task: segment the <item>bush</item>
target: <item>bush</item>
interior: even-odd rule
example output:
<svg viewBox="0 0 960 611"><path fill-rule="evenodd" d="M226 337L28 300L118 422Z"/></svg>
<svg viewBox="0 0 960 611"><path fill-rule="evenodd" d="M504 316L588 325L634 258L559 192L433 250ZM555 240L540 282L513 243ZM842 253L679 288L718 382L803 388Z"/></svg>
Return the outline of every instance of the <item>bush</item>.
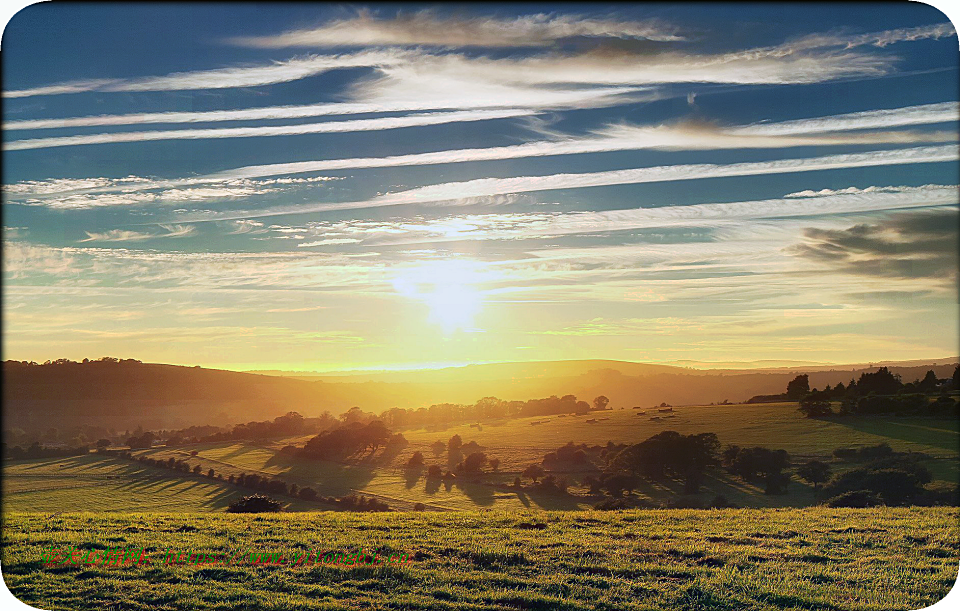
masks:
<svg viewBox="0 0 960 611"><path fill-rule="evenodd" d="M427 508L426 507L422 502L416 502L413 507L414 511L423 511Z"/></svg>
<svg viewBox="0 0 960 611"><path fill-rule="evenodd" d="M424 460L423 455L420 451L415 451L407 463L407 468L416 469L421 468L424 464Z"/></svg>
<svg viewBox="0 0 960 611"><path fill-rule="evenodd" d="M879 496L874 493L867 490L857 490L848 492L834 497L826 501L827 506L833 508L845 507L854 508L865 508L883 505L883 503Z"/></svg>
<svg viewBox="0 0 960 611"><path fill-rule="evenodd" d="M609 498L594 505L594 509L607 511L616 510L621 510L630 508L626 500L622 498Z"/></svg>
<svg viewBox="0 0 960 611"><path fill-rule="evenodd" d="M282 504L277 500L267 496L258 494L243 497L235 501L228 506L227 512L234 513L263 513L278 512L282 511Z"/></svg>

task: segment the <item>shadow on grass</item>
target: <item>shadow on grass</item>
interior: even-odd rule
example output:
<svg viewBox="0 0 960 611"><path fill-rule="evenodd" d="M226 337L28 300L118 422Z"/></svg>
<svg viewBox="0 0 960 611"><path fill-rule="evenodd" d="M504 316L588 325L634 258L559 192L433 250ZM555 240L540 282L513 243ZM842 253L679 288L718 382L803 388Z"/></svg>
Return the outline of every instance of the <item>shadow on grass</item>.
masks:
<svg viewBox="0 0 960 611"><path fill-rule="evenodd" d="M952 420L926 419L905 419L846 417L838 417L829 419L831 423L850 428L857 431L913 443L927 445L955 452L960 451L960 433L957 429L958 423Z"/></svg>

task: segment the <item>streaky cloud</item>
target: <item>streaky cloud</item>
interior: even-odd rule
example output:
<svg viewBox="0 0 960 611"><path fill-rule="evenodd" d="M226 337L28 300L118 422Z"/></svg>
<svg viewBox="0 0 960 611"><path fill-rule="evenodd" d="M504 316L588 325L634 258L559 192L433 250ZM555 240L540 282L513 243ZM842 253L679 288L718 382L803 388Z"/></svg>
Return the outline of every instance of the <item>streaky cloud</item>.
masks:
<svg viewBox="0 0 960 611"><path fill-rule="evenodd" d="M450 112L422 113L397 117L389 117L279 126L264 126L223 128L142 131L109 133L17 140L4 143L4 150L11 151L70 146L166 140L268 137L312 134L386 130L460 122L480 121L496 119L512 118L530 115L534 111L519 109L491 109Z"/></svg>
<svg viewBox="0 0 960 611"><path fill-rule="evenodd" d="M432 205L455 204L464 198L481 197L562 189L572 189L625 184L635 184L723 177L762 175L860 167L943 162L957 162L959 150L955 144L805 158L729 164L697 164L649 167L588 173L568 173L540 176L523 176L508 178L484 178L466 181L435 184L384 195L363 201L311 204L232 212L204 217L179 219L185 221L228 220L401 205L421 204Z"/></svg>
<svg viewBox="0 0 960 611"><path fill-rule="evenodd" d="M407 15L402 14L392 19L378 19L368 11L360 11L356 17L329 22L317 28L293 30L276 35L238 37L227 39L225 43L246 47L271 49L298 47L383 46L416 46L423 45L449 47L535 47L549 45L563 39L579 37L674 41L683 40L676 28L656 20L642 21L627 21L591 18L575 15L532 14L507 19L488 16L476 17L442 17L430 9Z"/></svg>

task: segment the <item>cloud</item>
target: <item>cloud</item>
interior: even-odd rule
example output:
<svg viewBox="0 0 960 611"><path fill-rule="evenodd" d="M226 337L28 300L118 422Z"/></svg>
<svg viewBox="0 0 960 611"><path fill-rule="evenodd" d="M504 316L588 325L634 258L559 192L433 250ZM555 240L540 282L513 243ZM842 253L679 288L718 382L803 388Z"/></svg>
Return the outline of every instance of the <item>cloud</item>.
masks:
<svg viewBox="0 0 960 611"><path fill-rule="evenodd" d="M837 214L867 213L883 210L960 204L956 185L926 185L921 187L904 187L891 191L879 188L833 193L801 198L651 207L609 211L533 213L508 213L457 215L438 218L388 221L368 220L317 221L301 227L273 226L274 231L322 238L322 240L298 245L307 246L324 244L373 243L377 246L458 241L547 239L562 236L595 234L663 227L716 227L766 219L782 219Z"/></svg>
<svg viewBox="0 0 960 611"><path fill-rule="evenodd" d="M93 241L102 242L129 242L142 241L155 238L177 238L194 236L197 232L196 227L191 225L169 225L165 224L160 226L168 233L152 233L118 229L109 230L105 232L95 232L85 231L88 237L78 242L89 242Z"/></svg>
<svg viewBox="0 0 960 611"><path fill-rule="evenodd" d="M459 92L460 103L473 97L486 99L519 87L534 91L539 85L564 83L602 85L618 84L707 83L763 84L813 83L845 77L883 75L893 66L893 59L852 50L865 45L882 46L896 42L942 37L954 34L949 23L855 36L815 35L775 46L709 55L697 55L670 51L662 53L640 53L600 47L582 54L568 55L554 53L527 57L475 57L452 53L431 54L419 49L386 48L339 55L308 55L262 65L235 66L132 79L103 79L75 81L2 92L5 99L84 92L180 91L263 86L292 81L314 76L334 69L367 67L376 69L380 76L355 87L356 101L396 103L450 97L451 92Z"/></svg>
<svg viewBox="0 0 960 611"><path fill-rule="evenodd" d="M264 227L264 223L258 221L247 219L243 219L239 220L231 221L228 223L233 226L234 229L227 234L229 235L253 234L266 233L267 231Z"/></svg>
<svg viewBox="0 0 960 611"><path fill-rule="evenodd" d="M3 98L19 98L35 96L97 91L104 92L180 91L262 86L292 81L317 75L330 70L341 68L382 66L401 60L402 52L398 51L387 53L376 51L365 51L351 54L321 56L311 55L266 64L228 67L215 69L176 73L163 76L128 79L104 79L75 81L28 89L3 91Z"/></svg>
<svg viewBox="0 0 960 611"><path fill-rule="evenodd" d="M578 37L589 37L667 41L683 40L676 28L657 21L624 21L590 18L574 15L557 15L543 14L525 15L514 18L480 17L441 17L433 10L424 10L390 19L378 19L368 11L362 11L355 17L329 22L318 28L289 31L279 35L238 37L226 40L228 44L256 48L322 47L355 46L424 45L450 47L529 47L546 46L563 39Z"/></svg>
<svg viewBox="0 0 960 611"><path fill-rule="evenodd" d="M928 278L952 280L956 278L958 263L958 210L939 210L937 211L898 215L892 219L875 224L858 224L843 230L834 230L811 227L802 231L805 241L787 248L784 252L843 272L857 275L907 279Z"/></svg>
<svg viewBox="0 0 960 611"><path fill-rule="evenodd" d="M83 179L53 179L41 181L25 181L4 187L6 203L30 206L40 206L61 210L81 210L95 208L152 204L178 204L189 202L228 200L289 190L337 179L333 177L283 178L260 180L243 179L218 181L217 186L170 187L187 183L197 184L197 180L166 181L143 177L130 176L118 179L102 177Z"/></svg>
<svg viewBox="0 0 960 611"><path fill-rule="evenodd" d="M837 131L884 128L900 126L960 121L960 105L957 101L852 113L827 117L757 124L737 128L736 132L741 135L772 136L830 132Z"/></svg>
<svg viewBox="0 0 960 611"><path fill-rule="evenodd" d="M82 242L99 241L116 242L141 241L153 238L155 235L151 233L142 232L127 230L114 229L103 232L95 232L85 231L88 238L79 241Z"/></svg>
<svg viewBox="0 0 960 611"><path fill-rule="evenodd" d="M3 150L10 151L81 145L169 140L261 137L345 132L374 131L461 122L511 118L529 115L532 111L520 109L495 109L451 112L423 113L404 116L279 126L261 126L226 128L143 131L93 134L7 141Z"/></svg>
<svg viewBox="0 0 960 611"><path fill-rule="evenodd" d="M6 121L3 125L4 130L28 130L168 123L185 123L290 119L337 115L453 109L467 110L485 108L502 108L557 109L586 107L597 108L636 100L635 94L646 89L635 87L598 87L582 89L543 89L517 86L512 88L500 88L500 98L471 99L453 92L440 93L435 96L406 100L393 100L385 99L368 102L344 102L289 106L276 106L230 110L142 113L50 119L41 119Z"/></svg>
<svg viewBox="0 0 960 611"><path fill-rule="evenodd" d="M562 189L572 189L625 184L636 184L721 177L746 176L816 171L831 169L937 162L955 162L958 157L957 145L944 145L805 158L729 164L700 164L660 166L587 173L573 173L505 178L484 178L460 182L441 183L387 194L363 201L310 204L231 212L211 217L181 219L190 221L225 220L240 218L255 218L315 212L416 204L455 204L464 198L481 197Z"/></svg>

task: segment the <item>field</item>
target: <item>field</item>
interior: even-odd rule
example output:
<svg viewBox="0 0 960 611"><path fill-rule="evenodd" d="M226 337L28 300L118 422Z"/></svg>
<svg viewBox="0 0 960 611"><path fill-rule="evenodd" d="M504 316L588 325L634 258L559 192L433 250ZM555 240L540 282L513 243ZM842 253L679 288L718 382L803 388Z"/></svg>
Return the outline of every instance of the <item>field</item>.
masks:
<svg viewBox="0 0 960 611"><path fill-rule="evenodd" d="M403 430L409 446L352 463L302 460L277 453L287 443L302 443L306 438L279 439L257 444L239 441L198 444L174 448L159 447L143 452L158 458L176 457L223 474L255 473L280 477L290 483L313 487L324 497L358 493L379 497L396 509L411 509L414 503L423 502L429 510L512 509L572 510L590 508L597 500L578 487L583 473L565 473L573 486L571 497L529 491L510 491L470 481L459 481L450 487L429 485L422 475L408 473L402 467L414 451L422 451L428 464L447 466L446 455L435 457L429 445L458 433L464 442L477 441L488 455L501 459L500 473L486 475L484 482L510 483L523 468L569 441L588 444L635 443L665 429L684 433L715 432L722 443L787 449L795 462L813 457L831 462L835 472L853 465L832 460L832 449L889 443L894 450L922 452L931 457L925 463L934 475L934 485L954 485L960 478L958 455L960 440L957 421L897 418L843 418L816 421L801 417L794 404L779 404L679 407L669 415L650 410L607 411L596 423L586 423L597 416L555 416L482 423L479 427L466 424L435 430ZM7 480L4 511L219 511L240 494L241 488L200 477L173 473L114 458L93 455L89 457L8 462L3 469ZM706 500L719 493L743 507L800 507L816 503L812 486L794 478L786 495L764 495L761 489L720 472L709 475L700 496ZM670 498L680 490L680 483L642 487L638 492L655 500ZM286 499L291 511L323 509L315 504Z"/></svg>
<svg viewBox="0 0 960 611"><path fill-rule="evenodd" d="M958 510L941 508L825 509L649 510L618 512L474 512L363 514L339 513L295 513L267 516L172 514L6 514L3 531L4 581L21 600L45 609L358 609L688 609L693 610L760 609L875 610L918 609L943 598L956 580L960 543L957 539ZM43 548L70 544L82 550L128 547L145 548L150 566L45 567L40 560ZM289 565L295 552L357 551L361 549L410 554L411 562L400 566ZM281 552L288 560L284 565L165 565L160 556L169 549L188 552Z"/></svg>

